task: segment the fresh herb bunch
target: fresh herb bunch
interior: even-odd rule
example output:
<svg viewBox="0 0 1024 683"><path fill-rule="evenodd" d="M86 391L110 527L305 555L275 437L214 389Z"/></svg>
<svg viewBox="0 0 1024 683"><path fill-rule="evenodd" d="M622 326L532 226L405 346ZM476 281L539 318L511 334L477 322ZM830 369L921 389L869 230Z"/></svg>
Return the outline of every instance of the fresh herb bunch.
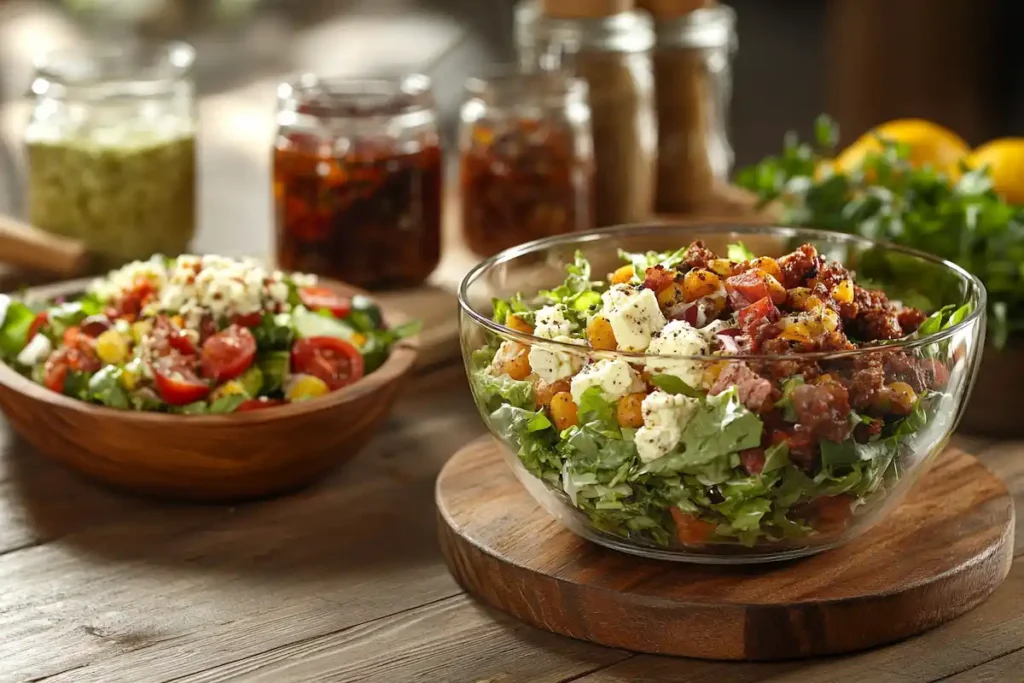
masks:
<svg viewBox="0 0 1024 683"><path fill-rule="evenodd" d="M997 347L1003 347L1008 338L1024 331L1024 207L1009 204L993 191L988 167L972 170L963 165L961 178L955 180L930 168L913 168L909 162L909 146L881 137L882 151L867 154L861 166L848 173L832 167L839 129L831 119L822 115L815 124L815 144L801 143L794 134L787 134L782 155L769 157L739 173L736 184L757 194L762 205L773 204L780 209L782 224L858 234L869 238L886 240L931 253L956 263L978 276L987 288L989 299L989 337Z"/></svg>

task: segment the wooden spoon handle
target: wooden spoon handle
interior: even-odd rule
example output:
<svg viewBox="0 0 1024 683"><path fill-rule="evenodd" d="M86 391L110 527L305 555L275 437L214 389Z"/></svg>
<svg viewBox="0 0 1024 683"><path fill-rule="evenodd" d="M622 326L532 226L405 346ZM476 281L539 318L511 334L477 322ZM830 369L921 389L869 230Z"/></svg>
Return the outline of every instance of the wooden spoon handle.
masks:
<svg viewBox="0 0 1024 683"><path fill-rule="evenodd" d="M81 273L85 268L88 261L88 254L84 244L79 241L50 234L23 223L10 217L0 215L0 262L19 268L29 269L63 277L70 277Z"/></svg>

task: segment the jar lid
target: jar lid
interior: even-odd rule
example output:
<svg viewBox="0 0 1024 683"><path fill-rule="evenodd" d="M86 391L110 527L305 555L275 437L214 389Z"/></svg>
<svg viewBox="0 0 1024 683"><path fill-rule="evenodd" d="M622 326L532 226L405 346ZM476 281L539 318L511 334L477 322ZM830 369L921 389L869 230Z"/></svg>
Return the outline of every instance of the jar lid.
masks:
<svg viewBox="0 0 1024 683"><path fill-rule="evenodd" d="M654 24L650 16L643 11L629 11L601 17L573 18L552 17L539 14L533 6L523 5L517 13L519 38L521 43L542 43L548 46L560 46L569 51L586 50L627 53L645 52L651 49L655 42Z"/></svg>
<svg viewBox="0 0 1024 683"><path fill-rule="evenodd" d="M657 21L655 25L658 46L699 49L711 49L727 47L735 47L735 26L736 16L734 10L724 5L695 10L689 13Z"/></svg>

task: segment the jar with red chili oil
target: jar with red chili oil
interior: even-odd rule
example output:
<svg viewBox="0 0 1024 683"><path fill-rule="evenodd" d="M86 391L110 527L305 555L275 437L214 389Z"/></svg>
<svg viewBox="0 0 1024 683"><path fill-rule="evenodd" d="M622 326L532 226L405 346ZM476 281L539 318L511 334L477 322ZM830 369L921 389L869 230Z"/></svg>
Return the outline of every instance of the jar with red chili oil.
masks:
<svg viewBox="0 0 1024 683"><path fill-rule="evenodd" d="M483 257L534 239L590 228L593 224L593 147L586 81L558 73L523 73L509 67L495 72L489 77L473 78L467 82L467 98L461 110L461 200L464 238L469 249Z"/></svg>
<svg viewBox="0 0 1024 683"><path fill-rule="evenodd" d="M273 162L277 259L282 269L319 274L372 290L414 286L425 281L439 263L441 234L442 162L436 111L429 78L417 75L394 80L344 80L306 76L278 87L278 129Z"/></svg>

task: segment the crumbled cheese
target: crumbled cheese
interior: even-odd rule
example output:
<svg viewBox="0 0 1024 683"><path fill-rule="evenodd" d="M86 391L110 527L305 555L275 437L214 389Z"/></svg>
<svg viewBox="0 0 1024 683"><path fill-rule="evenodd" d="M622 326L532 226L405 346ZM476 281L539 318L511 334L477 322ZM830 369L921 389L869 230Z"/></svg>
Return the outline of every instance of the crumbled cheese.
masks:
<svg viewBox="0 0 1024 683"><path fill-rule="evenodd" d="M209 315L217 319L265 311L288 312L289 286L285 274L280 271L268 271L256 261L249 259L236 259L213 255L181 255L169 263L163 256L155 256L148 261L131 263L109 274L107 278L94 282L90 289L104 299L117 299L135 289L141 278L153 283L158 295L147 307L143 314L175 313L183 316L186 328L196 329L204 317ZM316 276L303 274L293 274L290 279L299 287L315 285Z"/></svg>
<svg viewBox="0 0 1024 683"><path fill-rule="evenodd" d="M582 369L571 381L571 392L574 402L579 403L584 392L588 389L595 386L599 387L607 400L616 400L624 395L643 391L645 386L638 373L626 362L620 359L611 360L602 359Z"/></svg>
<svg viewBox="0 0 1024 683"><path fill-rule="evenodd" d="M561 304L550 306L545 306L536 311L534 335L549 339L568 336L572 333L572 324L565 316L566 307Z"/></svg>
<svg viewBox="0 0 1024 683"><path fill-rule="evenodd" d="M615 285L602 295L603 305L600 315L608 319L614 333L619 349L626 351L643 351L647 349L653 335L662 329L666 323L655 294L652 290L646 289L635 290L627 285Z"/></svg>
<svg viewBox="0 0 1024 683"><path fill-rule="evenodd" d="M647 351L652 355L646 358L646 366L649 372L656 374L672 374L693 387L699 386L703 373L704 363L698 360L691 360L680 358L669 358L664 356L702 356L710 353L710 345L707 336L684 321L670 321L661 331L659 335L652 339Z"/></svg>
<svg viewBox="0 0 1024 683"><path fill-rule="evenodd" d="M515 359L522 347L518 342L510 341L504 341L499 347L494 356L491 362L491 370L501 375L502 366L506 363Z"/></svg>
<svg viewBox="0 0 1024 683"><path fill-rule="evenodd" d="M581 355L564 350L537 344L533 344L530 348L528 357L532 371L546 382L553 382L567 378L579 371L585 361ZM556 341L578 345L584 344L583 340L578 340L563 336L553 339Z"/></svg>
<svg viewBox="0 0 1024 683"><path fill-rule="evenodd" d="M699 400L681 395L675 395L660 391L654 391L642 401L642 412L644 423L635 434L634 441L641 461L647 463L662 457L674 449L680 442L683 431L694 415L699 405Z"/></svg>
<svg viewBox="0 0 1024 683"><path fill-rule="evenodd" d="M48 358L53 349L52 345L48 338L42 334L35 334L25 347L21 350L16 359L19 364L26 366L33 366Z"/></svg>

